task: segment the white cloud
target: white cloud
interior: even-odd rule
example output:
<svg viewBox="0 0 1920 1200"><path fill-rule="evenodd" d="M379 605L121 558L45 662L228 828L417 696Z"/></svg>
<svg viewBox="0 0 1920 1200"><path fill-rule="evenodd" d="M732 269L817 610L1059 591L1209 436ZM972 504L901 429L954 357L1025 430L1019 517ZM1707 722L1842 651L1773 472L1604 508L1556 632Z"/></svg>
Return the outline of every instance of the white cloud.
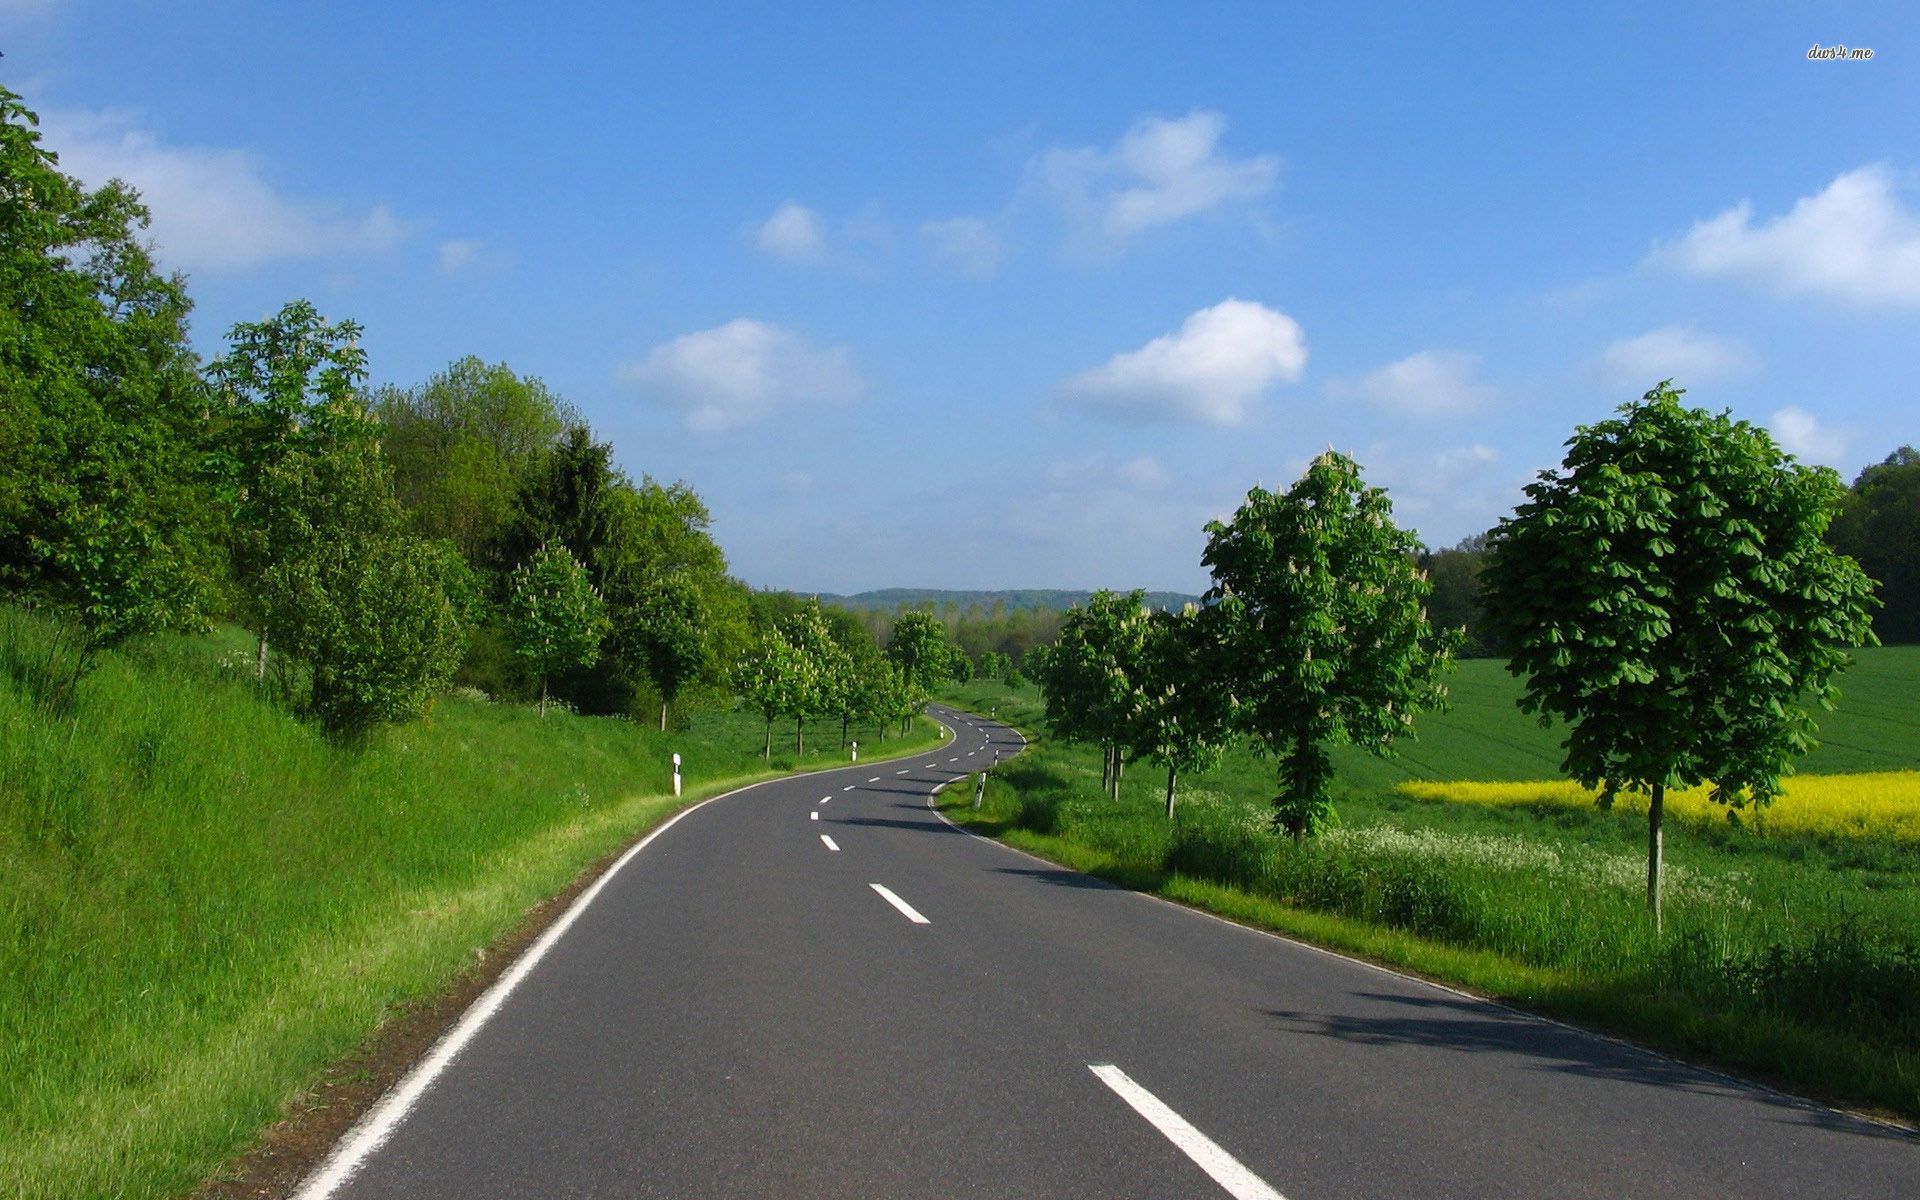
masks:
<svg viewBox="0 0 1920 1200"><path fill-rule="evenodd" d="M818 213L794 201L787 201L779 206L768 219L754 228L754 240L760 249L772 256L793 263L816 263L824 258L826 239L824 224Z"/></svg>
<svg viewBox="0 0 1920 1200"><path fill-rule="evenodd" d="M1373 370L1357 380L1336 380L1328 385L1328 395L1337 398L1356 398L1403 414L1426 417L1459 414L1481 408L1495 398L1496 390L1476 379L1479 356L1455 351L1423 351Z"/></svg>
<svg viewBox="0 0 1920 1200"><path fill-rule="evenodd" d="M1850 439L1845 433L1826 426L1813 414L1796 406L1788 406L1773 413L1770 422L1771 431L1782 448L1804 461L1832 465L1841 458Z"/></svg>
<svg viewBox="0 0 1920 1200"><path fill-rule="evenodd" d="M441 272L448 275L456 274L473 265L481 248L481 243L476 240L454 240L442 241L438 248L438 259Z"/></svg>
<svg viewBox="0 0 1920 1200"><path fill-rule="evenodd" d="M1227 122L1219 112L1195 111L1182 118L1143 117L1112 148L1053 148L1035 158L1029 168L1031 183L1066 214L1083 242L1113 246L1145 230L1205 212L1231 202L1258 199L1273 188L1279 172L1279 160L1269 154L1235 160L1220 152L1218 144Z"/></svg>
<svg viewBox="0 0 1920 1200"><path fill-rule="evenodd" d="M1164 487L1169 479L1167 471L1157 459L1151 456L1141 456L1117 463L1107 456L1096 455L1088 458L1055 462L1048 467L1046 477L1049 488L1054 491L1081 492L1104 491L1150 491Z"/></svg>
<svg viewBox="0 0 1920 1200"><path fill-rule="evenodd" d="M1751 368L1751 354L1741 342L1700 334L1684 326L1670 325L1612 343L1599 356L1603 372L1611 382L1646 389L1665 379L1677 380L1681 386L1739 374Z"/></svg>
<svg viewBox="0 0 1920 1200"><path fill-rule="evenodd" d="M1062 386L1062 394L1089 406L1123 414L1192 420L1217 425L1235 425L1244 420L1251 402L1276 381L1298 379L1307 358L1302 329L1291 317L1257 303L1232 298L1189 315L1177 331L1154 339L1138 350L1117 354L1105 364L1074 376Z"/></svg>
<svg viewBox="0 0 1920 1200"><path fill-rule="evenodd" d="M1444 450L1433 457L1433 467L1443 474L1455 475L1485 467L1499 460L1499 455L1496 450L1482 443L1475 443L1468 446Z"/></svg>
<svg viewBox="0 0 1920 1200"><path fill-rule="evenodd" d="M1710 219L1698 222L1677 242L1656 247L1649 261L1690 275L1739 279L1782 295L1812 294L1864 306L1920 304L1920 220L1901 202L1901 183L1883 163L1843 173L1818 194L1800 199L1790 212L1755 226L1751 201L1746 200Z"/></svg>
<svg viewBox="0 0 1920 1200"><path fill-rule="evenodd" d="M253 155L244 150L166 145L123 113L55 112L44 117L45 144L57 151L62 169L92 187L117 177L136 189L153 214L151 234L166 267L217 272L247 270L270 262L360 256L388 252L406 236L408 227L383 205L359 214L287 196L267 181Z"/></svg>
<svg viewBox="0 0 1920 1200"><path fill-rule="evenodd" d="M952 219L923 222L919 231L934 260L958 273L972 278L985 279L995 274L1003 258L1004 248L1001 237L987 221L976 217L961 217Z"/></svg>
<svg viewBox="0 0 1920 1200"><path fill-rule="evenodd" d="M690 333L653 348L643 359L624 366L620 376L661 403L681 410L686 428L701 433L721 432L757 422L780 408L804 404L846 401L859 393L863 385L846 348L816 346L789 330L743 317L712 329Z"/></svg>

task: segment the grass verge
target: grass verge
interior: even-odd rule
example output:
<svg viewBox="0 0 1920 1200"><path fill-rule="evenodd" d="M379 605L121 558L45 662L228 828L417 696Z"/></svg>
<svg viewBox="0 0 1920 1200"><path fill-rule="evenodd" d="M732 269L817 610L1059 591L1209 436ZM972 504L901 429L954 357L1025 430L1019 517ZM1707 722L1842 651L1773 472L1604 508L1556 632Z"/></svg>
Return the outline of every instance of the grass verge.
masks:
<svg viewBox="0 0 1920 1200"><path fill-rule="evenodd" d="M319 1078L395 1016L429 1003L543 900L684 805L789 767L840 765L837 725L808 730L817 753L762 762L758 729L724 715L666 734L631 724L451 698L425 724L395 730L361 748L336 747L287 715L198 641L161 639L105 658L66 712L50 713L31 699L27 682L47 651L48 627L34 615L0 609L0 1195L27 1197L165 1197L187 1192L251 1144ZM942 732L923 719L913 736L888 740L882 753L904 753L939 742ZM685 795L671 796L669 754L685 756Z"/></svg>
<svg viewBox="0 0 1920 1200"><path fill-rule="evenodd" d="M1184 784L1176 821L1161 814L1163 777L1131 771L1118 804L1100 795L1095 752L1038 741L1031 752L998 770L978 811L968 795L944 803L948 817L1024 850L1119 884L1743 1073L1776 1085L1912 1122L1920 1112L1920 862L1903 845L1769 841L1737 828L1673 837L1668 930L1655 933L1640 906L1644 826L1603 811L1497 810L1350 788L1341 799L1344 826L1302 848L1271 835L1265 824L1271 767L1237 750L1221 771ZM948 698L1040 731L1039 697L978 684ZM1863 766L1881 757L1865 743L1855 750Z"/></svg>

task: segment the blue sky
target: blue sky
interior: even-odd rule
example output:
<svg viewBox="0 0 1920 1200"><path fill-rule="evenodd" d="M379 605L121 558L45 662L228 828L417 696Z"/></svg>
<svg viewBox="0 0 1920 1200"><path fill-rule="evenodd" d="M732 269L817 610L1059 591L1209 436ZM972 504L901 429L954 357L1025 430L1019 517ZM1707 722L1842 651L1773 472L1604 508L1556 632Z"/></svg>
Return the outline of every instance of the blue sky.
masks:
<svg viewBox="0 0 1920 1200"><path fill-rule="evenodd" d="M115 3L0 0L0 78L28 97L69 170L92 181L118 174L147 193L162 260L190 274L200 347L297 295L363 323L376 380L408 384L469 353L539 376L580 406L629 471L689 480L707 500L736 574L757 585L841 591L883 586L1203 588L1202 524L1230 512L1249 485L1283 486L1326 444L1351 452L1431 545L1449 544L1498 520L1570 432L1670 375L1698 402L1768 424L1791 450L1848 474L1920 436L1920 11L1909 4L1632 4L1586 14L1538 6L1345 6L1335 14L1271 4L825 6ZM1871 48L1870 61L1808 61L1811 46Z"/></svg>

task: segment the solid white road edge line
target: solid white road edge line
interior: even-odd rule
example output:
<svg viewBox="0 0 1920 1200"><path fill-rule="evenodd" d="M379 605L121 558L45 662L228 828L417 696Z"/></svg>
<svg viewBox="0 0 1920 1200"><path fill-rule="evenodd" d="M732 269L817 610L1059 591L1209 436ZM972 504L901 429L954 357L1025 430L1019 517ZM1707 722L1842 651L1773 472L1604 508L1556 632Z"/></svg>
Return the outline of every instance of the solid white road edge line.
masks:
<svg viewBox="0 0 1920 1200"><path fill-rule="evenodd" d="M930 924L930 921L889 889L878 883L871 883L870 887L911 922L923 925Z"/></svg>
<svg viewBox="0 0 1920 1200"><path fill-rule="evenodd" d="M351 1128L294 1194L294 1200L324 1200L352 1177L370 1155L380 1148L429 1088L606 886L635 856L682 819L706 805L755 788L793 778L789 775L751 783L700 801L675 814L624 852L611 866L581 892L572 905L503 972L418 1063Z"/></svg>
<svg viewBox="0 0 1920 1200"><path fill-rule="evenodd" d="M830 851L838 852L840 848L829 835L821 834L820 839Z"/></svg>
<svg viewBox="0 0 1920 1200"><path fill-rule="evenodd" d="M1203 1170L1236 1200L1286 1200L1283 1196L1194 1126L1112 1064L1089 1064L1089 1070Z"/></svg>

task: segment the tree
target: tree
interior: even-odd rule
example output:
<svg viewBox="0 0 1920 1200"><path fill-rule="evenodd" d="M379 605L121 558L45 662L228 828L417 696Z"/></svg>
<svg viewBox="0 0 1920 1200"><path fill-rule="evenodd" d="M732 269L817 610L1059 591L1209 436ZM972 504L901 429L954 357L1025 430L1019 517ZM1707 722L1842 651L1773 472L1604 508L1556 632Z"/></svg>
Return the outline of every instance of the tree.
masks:
<svg viewBox="0 0 1920 1200"><path fill-rule="evenodd" d="M1093 593L1086 605L1070 608L1061 621L1059 640L1045 652L1038 677L1044 692L1048 727L1064 740L1096 743L1102 747L1102 789L1116 800L1138 694L1129 673L1138 670L1147 623L1143 591L1118 594L1103 590Z"/></svg>
<svg viewBox="0 0 1920 1200"><path fill-rule="evenodd" d="M843 700L854 688L851 659L832 636L817 600L810 599L782 623L781 636L795 651L802 669L803 684L789 689L787 713L795 720L796 753L804 753L804 721L809 717L842 711Z"/></svg>
<svg viewBox="0 0 1920 1200"><path fill-rule="evenodd" d="M1833 551L1822 538L1842 497L1839 479L1830 469L1801 466L1779 450L1763 428L1683 405L1668 380L1610 420L1576 430L1560 471L1543 471L1522 505L1495 533L1486 574L1490 612L1512 649L1508 669L1527 678L1520 706L1546 725L1557 719L1569 725L1564 771L1609 799L1623 788L1649 793L1647 900L1657 926L1661 911L1663 798L1666 789L1711 782L1716 802L1768 804L1795 758L1814 746L1815 725L1799 704L1809 694L1829 709L1838 694L1831 680L1849 661L1845 649L1869 638L1870 582L1855 562Z"/></svg>
<svg viewBox="0 0 1920 1200"><path fill-rule="evenodd" d="M309 710L329 732L351 738L383 723L403 722L422 715L446 688L463 654L476 589L467 566L449 542L427 543L403 536L324 544L303 557L275 564L262 580L265 627L278 644L309 667Z"/></svg>
<svg viewBox="0 0 1920 1200"><path fill-rule="evenodd" d="M1859 474L1831 524L1828 540L1838 551L1855 559L1869 576L1880 583L1878 595L1883 607L1873 616L1874 633L1884 643L1920 643L1920 454L1904 445L1881 462L1868 467Z"/></svg>
<svg viewBox="0 0 1920 1200"><path fill-rule="evenodd" d="M58 170L56 156L41 144L37 118L14 93L0 86L0 589L56 609L74 652L64 679L49 678L51 699L69 694L98 651L145 632L204 628L215 608L220 571L208 474L206 398L187 339L188 300L181 280L160 275L142 241L149 214L136 195L116 181L90 192Z"/></svg>
<svg viewBox="0 0 1920 1200"><path fill-rule="evenodd" d="M546 715L549 677L558 671L577 666L590 666L597 660L608 625L603 601L588 579L585 567L561 544L545 543L513 573L507 616L510 637L516 653L532 662L541 684L540 713Z"/></svg>
<svg viewBox="0 0 1920 1200"><path fill-rule="evenodd" d="M1225 623L1220 612L1188 605L1178 614L1157 610L1149 613L1139 659L1128 674L1135 693L1130 741L1136 754L1166 769L1165 809L1168 820L1174 816L1177 775L1181 772L1204 771L1217 766L1228 739L1233 715L1233 696L1224 683L1229 665L1224 646Z"/></svg>
<svg viewBox="0 0 1920 1200"><path fill-rule="evenodd" d="M1415 566L1417 540L1394 525L1386 492L1366 485L1354 460L1330 450L1317 457L1302 478L1282 495L1255 487L1229 523L1211 522L1204 560L1215 580L1207 598L1220 605L1240 727L1279 762L1274 824L1299 840L1313 833L1332 816L1330 745L1355 744L1376 755L1390 756L1395 738L1411 729L1416 713L1440 706L1446 690L1440 680L1457 642L1457 630L1434 634L1423 607L1430 588Z"/></svg>
<svg viewBox="0 0 1920 1200"><path fill-rule="evenodd" d="M362 328L351 320L329 324L309 301L295 300L264 322L236 324L229 333L230 350L210 365L209 374L224 405L220 472L231 512L229 548L243 613L258 635L256 673L264 676L268 645L261 582L275 565L300 560L334 537L384 534L397 516L378 450L378 426L361 402L357 390L366 373L365 357L357 342Z"/></svg>
<svg viewBox="0 0 1920 1200"><path fill-rule="evenodd" d="M625 616L626 623L620 640L639 660L660 696L659 729L666 731L669 706L678 698L681 690L703 670L708 660L701 596L692 582L679 575L669 575L650 586Z"/></svg>
<svg viewBox="0 0 1920 1200"><path fill-rule="evenodd" d="M804 707L807 695L813 685L808 676L808 665L799 651L776 630L765 630L758 636L747 653L738 660L732 673L732 685L744 702L764 718L766 733L764 757L771 759L771 728L775 718Z"/></svg>
<svg viewBox="0 0 1920 1200"><path fill-rule="evenodd" d="M903 732L912 716L924 706L927 695L950 678L954 652L943 624L930 613L916 612L903 613L894 624L887 647L887 656L900 670L908 697L907 709L903 716Z"/></svg>

